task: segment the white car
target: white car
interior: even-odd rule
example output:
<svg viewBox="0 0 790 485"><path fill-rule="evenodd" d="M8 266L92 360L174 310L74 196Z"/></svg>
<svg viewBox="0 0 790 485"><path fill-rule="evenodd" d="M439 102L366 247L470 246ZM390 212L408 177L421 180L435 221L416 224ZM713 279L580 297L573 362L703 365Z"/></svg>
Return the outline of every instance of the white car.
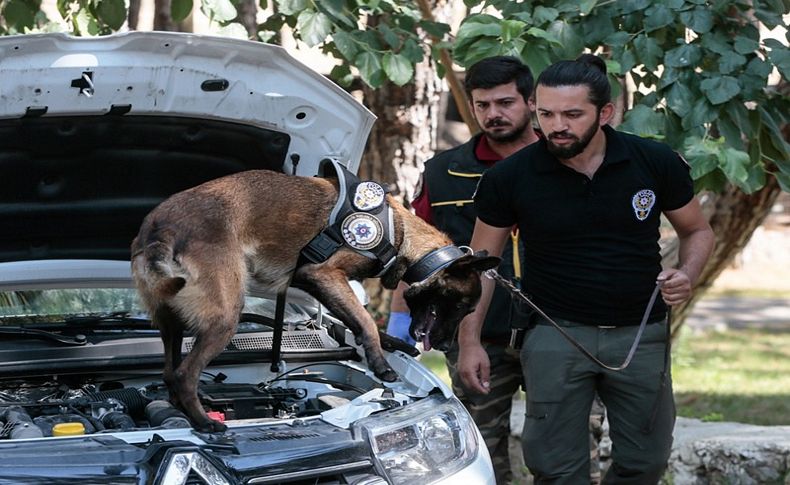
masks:
<svg viewBox="0 0 790 485"><path fill-rule="evenodd" d="M0 402L0 483L159 484L494 484L491 460L473 421L445 384L416 360L413 348L389 349L386 358L402 379L393 383L380 382L369 369L348 328L303 292L289 290L280 353L273 349L275 296L251 287L237 333L227 350L205 370L198 395L209 414L229 426L226 433L203 434L193 429L180 411L169 404L162 378L162 343L140 305L130 277L130 244L144 216L167 195L240 170L267 168L301 176L313 176L323 158L336 160L356 172L374 116L345 92L273 45L188 34L135 32L104 37L76 38L61 34L0 37ZM191 338L185 338L183 352L190 350Z"/></svg>

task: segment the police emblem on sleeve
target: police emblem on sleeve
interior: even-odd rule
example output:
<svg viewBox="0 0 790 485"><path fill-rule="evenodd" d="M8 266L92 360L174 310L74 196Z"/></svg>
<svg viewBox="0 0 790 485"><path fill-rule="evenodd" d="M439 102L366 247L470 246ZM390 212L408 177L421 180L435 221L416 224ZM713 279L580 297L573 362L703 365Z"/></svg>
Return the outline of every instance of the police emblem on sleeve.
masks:
<svg viewBox="0 0 790 485"><path fill-rule="evenodd" d="M377 246L383 240L383 231L381 223L377 218L369 214L360 212L356 212L351 214L345 218L342 224L342 233L345 240L352 248L360 250L368 250Z"/></svg>
<svg viewBox="0 0 790 485"><path fill-rule="evenodd" d="M384 201L385 192L382 186L375 182L369 181L358 183L353 200L353 204L356 209L366 211L374 209L382 205Z"/></svg>
<svg viewBox="0 0 790 485"><path fill-rule="evenodd" d="M649 215L655 203L656 199L655 193L651 190L647 189L643 189L634 194L632 201L632 206L636 216L639 221L644 221Z"/></svg>

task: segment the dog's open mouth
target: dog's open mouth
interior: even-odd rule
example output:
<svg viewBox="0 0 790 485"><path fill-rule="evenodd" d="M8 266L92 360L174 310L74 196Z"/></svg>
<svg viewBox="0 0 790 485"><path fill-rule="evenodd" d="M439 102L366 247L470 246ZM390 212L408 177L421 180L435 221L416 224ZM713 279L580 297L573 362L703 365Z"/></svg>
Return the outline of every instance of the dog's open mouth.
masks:
<svg viewBox="0 0 790 485"><path fill-rule="evenodd" d="M420 329L415 331L415 339L422 342L424 350L427 351L431 350L430 334L437 321L437 314L435 305L431 305L428 309L425 320L424 326Z"/></svg>

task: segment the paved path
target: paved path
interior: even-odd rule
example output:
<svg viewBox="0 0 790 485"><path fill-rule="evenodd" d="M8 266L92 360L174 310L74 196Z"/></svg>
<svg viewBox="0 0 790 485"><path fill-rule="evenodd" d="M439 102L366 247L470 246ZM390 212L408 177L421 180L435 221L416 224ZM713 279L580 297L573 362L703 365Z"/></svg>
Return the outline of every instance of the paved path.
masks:
<svg viewBox="0 0 790 485"><path fill-rule="evenodd" d="M783 330L790 331L790 296L769 298L761 297L731 297L711 295L698 302L685 322L690 328L701 330L708 330L732 328L739 329L757 327L775 330Z"/></svg>

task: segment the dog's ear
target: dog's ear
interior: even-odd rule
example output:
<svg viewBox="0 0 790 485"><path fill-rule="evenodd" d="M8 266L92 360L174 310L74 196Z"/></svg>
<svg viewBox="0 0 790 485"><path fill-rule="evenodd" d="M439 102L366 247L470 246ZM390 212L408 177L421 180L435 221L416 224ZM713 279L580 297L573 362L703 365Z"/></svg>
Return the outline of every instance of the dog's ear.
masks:
<svg viewBox="0 0 790 485"><path fill-rule="evenodd" d="M492 268L496 268L501 262L501 258L494 256L489 256L487 251L483 250L461 258L453 263L448 269L453 272L467 272L471 270L481 272Z"/></svg>

